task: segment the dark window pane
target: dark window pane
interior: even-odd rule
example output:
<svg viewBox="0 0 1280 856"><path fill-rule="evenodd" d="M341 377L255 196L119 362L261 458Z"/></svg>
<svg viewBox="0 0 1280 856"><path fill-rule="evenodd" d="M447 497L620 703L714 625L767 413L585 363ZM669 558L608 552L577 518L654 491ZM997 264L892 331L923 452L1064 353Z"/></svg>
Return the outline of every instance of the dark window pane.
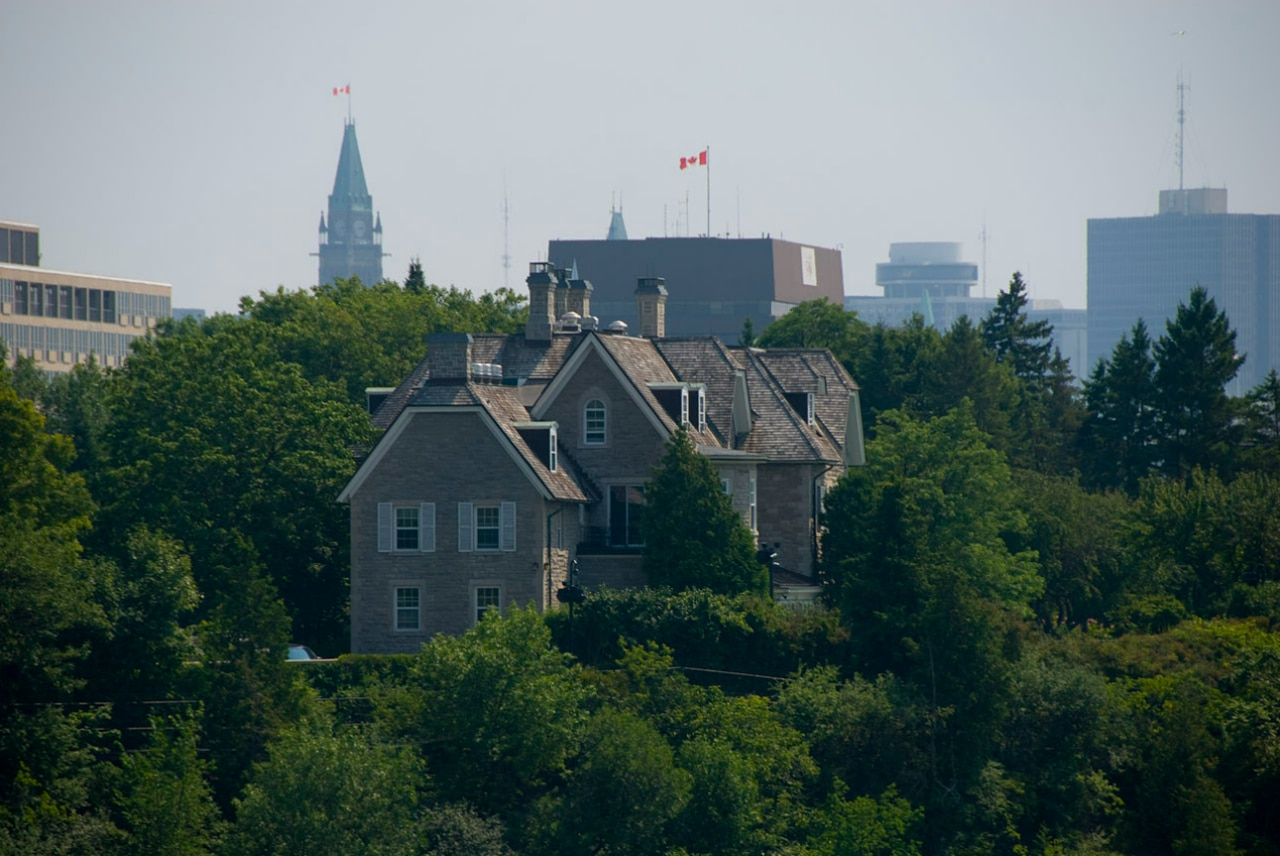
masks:
<svg viewBox="0 0 1280 856"><path fill-rule="evenodd" d="M29 314L33 316L42 316L44 313L44 289L42 284L38 283L31 283L29 289Z"/></svg>
<svg viewBox="0 0 1280 856"><path fill-rule="evenodd" d="M102 319L104 323L115 323L116 319L116 295L114 291L106 290L103 293L103 317Z"/></svg>
<svg viewBox="0 0 1280 856"><path fill-rule="evenodd" d="M65 319L73 319L73 304L72 300L73 288L70 286L61 286L59 296L59 317Z"/></svg>
<svg viewBox="0 0 1280 856"><path fill-rule="evenodd" d="M28 292L28 283L20 281L15 283L15 314L21 315L25 315L29 314Z"/></svg>
<svg viewBox="0 0 1280 856"><path fill-rule="evenodd" d="M58 315L58 287L55 285L45 285L45 317L56 318Z"/></svg>
<svg viewBox="0 0 1280 856"><path fill-rule="evenodd" d="M26 241L25 242L25 264L34 266L39 264L38 233L33 231L25 234Z"/></svg>
<svg viewBox="0 0 1280 856"><path fill-rule="evenodd" d="M94 288L89 291L89 321L94 322L100 322L102 319L102 291Z"/></svg>
<svg viewBox="0 0 1280 856"><path fill-rule="evenodd" d="M74 320L87 320L88 316L88 290L85 288L76 288L74 295Z"/></svg>
<svg viewBox="0 0 1280 856"><path fill-rule="evenodd" d="M24 264L24 254L23 233L17 229L9 231L9 259L11 263L20 264Z"/></svg>
<svg viewBox="0 0 1280 856"><path fill-rule="evenodd" d="M4 228L0 228L0 263L5 263L10 262L9 245L9 230Z"/></svg>

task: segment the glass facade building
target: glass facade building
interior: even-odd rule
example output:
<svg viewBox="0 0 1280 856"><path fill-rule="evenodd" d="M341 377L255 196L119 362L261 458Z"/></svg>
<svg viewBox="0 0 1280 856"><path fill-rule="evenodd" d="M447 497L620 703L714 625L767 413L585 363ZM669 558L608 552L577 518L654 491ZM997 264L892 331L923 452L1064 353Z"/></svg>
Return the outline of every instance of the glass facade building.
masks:
<svg viewBox="0 0 1280 856"><path fill-rule="evenodd" d="M1220 213L1184 214L1161 199L1164 212L1155 216L1089 220L1087 228L1088 258L1088 349L1090 370L1101 358L1109 358L1117 342L1130 332L1139 319L1144 320L1153 340L1158 339L1180 304L1186 303L1193 287L1202 286L1228 318L1237 335L1237 349L1246 359L1229 393L1239 395L1249 390L1280 362L1280 317L1280 215L1225 214L1225 190Z"/></svg>

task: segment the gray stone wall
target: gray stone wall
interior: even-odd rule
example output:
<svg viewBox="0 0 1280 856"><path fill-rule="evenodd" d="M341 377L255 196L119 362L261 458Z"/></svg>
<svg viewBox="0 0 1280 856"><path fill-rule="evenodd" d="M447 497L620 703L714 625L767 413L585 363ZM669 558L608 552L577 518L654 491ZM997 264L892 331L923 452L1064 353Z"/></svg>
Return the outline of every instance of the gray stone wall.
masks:
<svg viewBox="0 0 1280 856"><path fill-rule="evenodd" d="M352 550L351 595L352 652L412 652L436 633L462 633L475 623L474 592L478 586L500 586L503 609L532 603L545 609L549 587L546 575L546 517L555 508L545 501L475 412L404 414L410 421L396 442L350 499ZM516 551L458 553L458 502L496 503L516 501ZM436 503L436 552L378 552L377 505L387 501L407 504ZM416 586L420 588L421 625L418 631L396 631L394 593L397 586Z"/></svg>
<svg viewBox="0 0 1280 856"><path fill-rule="evenodd" d="M778 543L778 560L784 567L806 576L813 575L814 501L814 478L822 472L824 467L806 464L760 464L758 472L758 503L759 539L771 545Z"/></svg>

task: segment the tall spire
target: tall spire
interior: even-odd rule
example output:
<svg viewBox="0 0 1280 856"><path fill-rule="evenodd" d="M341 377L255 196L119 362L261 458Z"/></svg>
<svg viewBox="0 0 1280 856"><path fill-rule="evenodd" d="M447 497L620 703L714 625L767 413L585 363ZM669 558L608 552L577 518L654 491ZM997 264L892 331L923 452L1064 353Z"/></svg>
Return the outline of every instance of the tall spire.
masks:
<svg viewBox="0 0 1280 856"><path fill-rule="evenodd" d="M382 232L380 215L376 218L366 181L353 121L347 120L344 124L344 133L332 192L329 198L327 232L321 226L320 247L319 283L325 284L341 279L358 277L364 285L372 285L382 280Z"/></svg>

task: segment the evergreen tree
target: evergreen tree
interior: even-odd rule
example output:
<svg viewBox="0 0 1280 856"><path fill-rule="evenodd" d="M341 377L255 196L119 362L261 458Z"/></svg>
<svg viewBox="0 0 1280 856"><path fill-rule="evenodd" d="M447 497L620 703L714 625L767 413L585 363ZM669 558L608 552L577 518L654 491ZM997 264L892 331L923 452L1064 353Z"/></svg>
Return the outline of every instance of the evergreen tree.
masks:
<svg viewBox="0 0 1280 856"><path fill-rule="evenodd" d="M1197 467L1230 473L1240 432L1235 418L1237 410L1224 387L1236 377L1244 358L1235 351L1236 334L1225 315L1202 287L1195 287L1187 304L1181 304L1154 349L1156 367L1154 377L1158 418L1156 425L1160 468L1168 476L1182 478Z"/></svg>
<svg viewBox="0 0 1280 856"><path fill-rule="evenodd" d="M1014 272L1008 289L999 293L996 304L979 326L986 345L995 353L997 361L1009 364L1017 377L1035 391L1041 389L1050 365L1053 327L1048 321L1028 322L1025 310L1028 300L1025 282L1019 272Z"/></svg>
<svg viewBox="0 0 1280 856"><path fill-rule="evenodd" d="M754 326L750 316L745 316L737 345L743 347L754 347L757 339L754 330Z"/></svg>
<svg viewBox="0 0 1280 856"><path fill-rule="evenodd" d="M1241 453L1243 466L1248 469L1273 475L1280 475L1280 376L1273 368L1260 384L1247 395L1245 403L1245 441Z"/></svg>
<svg viewBox="0 0 1280 856"><path fill-rule="evenodd" d="M1100 360L1085 387L1086 419L1081 429L1080 442L1086 479L1095 487L1123 489L1131 495L1136 495L1140 479L1147 475L1154 463L1156 451L1156 390L1154 381L1155 365L1151 351L1151 342L1144 321L1138 320L1130 334L1123 337L1113 350L1110 360Z"/></svg>
<svg viewBox="0 0 1280 856"><path fill-rule="evenodd" d="M646 488L642 532L644 539L644 569L651 584L677 589L706 588L725 594L768 591L767 572L757 559L753 537L723 490L719 476L709 460L700 454L684 426L668 440L665 453Z"/></svg>
<svg viewBox="0 0 1280 856"><path fill-rule="evenodd" d="M426 290L427 285L420 259L414 258L410 263L408 275L405 281L404 286L405 290L415 294L419 294Z"/></svg>

